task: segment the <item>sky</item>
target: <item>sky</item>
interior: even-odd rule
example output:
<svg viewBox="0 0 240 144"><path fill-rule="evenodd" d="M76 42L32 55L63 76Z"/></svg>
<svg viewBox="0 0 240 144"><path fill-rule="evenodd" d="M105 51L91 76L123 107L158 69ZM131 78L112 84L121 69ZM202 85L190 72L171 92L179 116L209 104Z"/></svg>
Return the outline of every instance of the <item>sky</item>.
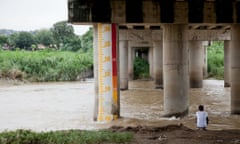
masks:
<svg viewBox="0 0 240 144"><path fill-rule="evenodd" d="M52 27L54 23L68 19L68 17L67 0L0 0L0 29L11 29L21 31L27 31L43 29L47 28L47 29ZM85 33L89 28L91 26L74 25L74 30L76 34L81 35Z"/></svg>

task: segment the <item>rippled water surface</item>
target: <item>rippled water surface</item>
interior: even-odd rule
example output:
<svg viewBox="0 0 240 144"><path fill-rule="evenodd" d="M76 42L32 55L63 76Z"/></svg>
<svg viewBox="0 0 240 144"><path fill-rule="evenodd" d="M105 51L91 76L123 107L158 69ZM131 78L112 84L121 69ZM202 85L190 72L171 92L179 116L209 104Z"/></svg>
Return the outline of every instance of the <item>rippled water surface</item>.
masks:
<svg viewBox="0 0 240 144"><path fill-rule="evenodd" d="M164 118L160 116L163 114L163 90L154 88L153 81L133 81L129 82L129 90L120 92L121 98L121 114L122 118L118 120L108 124L97 123L92 121L94 100L94 80L88 80L84 82L36 83L12 86L1 84L0 89L0 131L6 130L25 129L30 129L38 131L69 129L93 129L106 128L112 125L131 126L143 125L158 126L170 124L177 124L182 123L191 128L195 128L195 113L197 110L199 104L203 104L206 110L209 114L210 122L209 129L240 129L239 115L230 115L230 88L223 88L223 81L213 80L205 80L203 88L193 89L189 89L189 115L181 119L177 118Z"/></svg>

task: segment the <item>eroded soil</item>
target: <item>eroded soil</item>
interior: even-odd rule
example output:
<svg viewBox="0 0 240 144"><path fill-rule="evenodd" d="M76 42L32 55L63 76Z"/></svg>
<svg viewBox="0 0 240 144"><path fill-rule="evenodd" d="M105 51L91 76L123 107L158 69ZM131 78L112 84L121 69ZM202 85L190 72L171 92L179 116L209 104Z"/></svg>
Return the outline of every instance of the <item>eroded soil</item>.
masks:
<svg viewBox="0 0 240 144"><path fill-rule="evenodd" d="M240 144L240 130L205 130L207 131L201 130L195 130L188 128L181 124L178 125L170 125L162 127L146 127L142 126L134 127L120 127L114 126L110 128L110 130L120 132L130 132L134 133L134 138L136 139L129 144Z"/></svg>

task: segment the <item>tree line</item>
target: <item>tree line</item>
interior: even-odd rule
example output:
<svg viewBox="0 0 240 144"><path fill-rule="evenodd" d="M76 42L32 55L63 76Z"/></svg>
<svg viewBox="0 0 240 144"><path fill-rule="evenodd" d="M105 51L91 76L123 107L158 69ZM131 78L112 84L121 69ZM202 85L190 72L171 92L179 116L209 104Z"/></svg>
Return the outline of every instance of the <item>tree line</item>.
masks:
<svg viewBox="0 0 240 144"><path fill-rule="evenodd" d="M5 49L14 50L18 49L23 50L37 50L43 48L51 48L59 50L73 51L75 52L80 50L84 52L92 48L92 43L93 39L92 32L92 28L89 29L84 35L80 36L74 34L74 30L72 25L69 24L65 21L61 21L56 23L49 29L43 29L30 32L23 31L14 33L10 35L0 35L0 49Z"/></svg>

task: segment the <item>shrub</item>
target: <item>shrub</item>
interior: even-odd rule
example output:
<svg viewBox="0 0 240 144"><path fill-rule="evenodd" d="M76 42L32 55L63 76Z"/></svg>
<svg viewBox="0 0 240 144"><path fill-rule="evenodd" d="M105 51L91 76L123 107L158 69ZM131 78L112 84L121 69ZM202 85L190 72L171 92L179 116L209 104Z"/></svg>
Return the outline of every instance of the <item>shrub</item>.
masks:
<svg viewBox="0 0 240 144"><path fill-rule="evenodd" d="M28 80L33 81L72 81L77 80L78 76L83 72L92 71L93 65L93 58L91 53L79 53L69 52L57 51L46 49L48 50L38 51L4 51L0 53L0 76L5 77L16 79L15 78L23 77Z"/></svg>
<svg viewBox="0 0 240 144"><path fill-rule="evenodd" d="M208 75L209 77L213 77L219 79L223 79L224 77L224 43L221 41L215 41L215 43L214 41L210 47L208 47Z"/></svg>
<svg viewBox="0 0 240 144"><path fill-rule="evenodd" d="M138 57L136 57L134 61L134 79L142 78L146 78L149 77L149 66L148 61L142 58Z"/></svg>

